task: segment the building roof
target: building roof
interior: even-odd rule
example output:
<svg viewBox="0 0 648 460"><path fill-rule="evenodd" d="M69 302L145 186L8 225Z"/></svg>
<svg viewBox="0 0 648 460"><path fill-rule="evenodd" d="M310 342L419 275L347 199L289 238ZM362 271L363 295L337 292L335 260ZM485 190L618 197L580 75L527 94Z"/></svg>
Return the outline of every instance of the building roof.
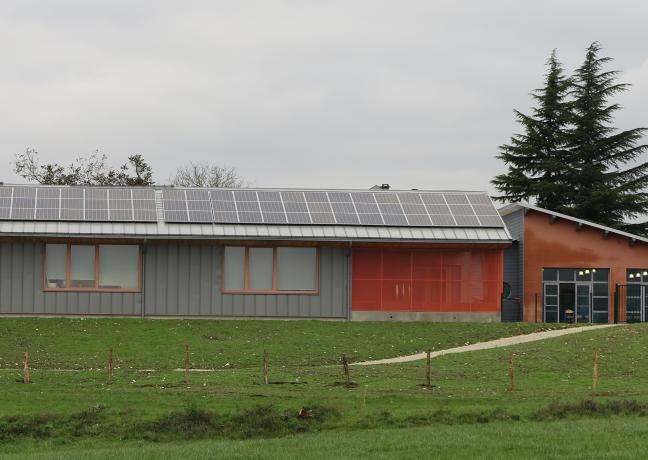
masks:
<svg viewBox="0 0 648 460"><path fill-rule="evenodd" d="M648 238L633 234L585 220L570 216L533 205L526 202L517 202L505 206L499 209L500 216L505 216L518 211L525 211L529 210L543 213L558 219L562 219L573 222L580 226L586 226L598 229L607 234L611 233L628 238L633 242L638 241L648 243Z"/></svg>
<svg viewBox="0 0 648 460"><path fill-rule="evenodd" d="M390 190L266 189L212 189L161 187L74 187L14 185L0 187L0 236L75 236L127 238L188 239L277 239L351 241L477 242L510 243L510 235L486 192Z"/></svg>

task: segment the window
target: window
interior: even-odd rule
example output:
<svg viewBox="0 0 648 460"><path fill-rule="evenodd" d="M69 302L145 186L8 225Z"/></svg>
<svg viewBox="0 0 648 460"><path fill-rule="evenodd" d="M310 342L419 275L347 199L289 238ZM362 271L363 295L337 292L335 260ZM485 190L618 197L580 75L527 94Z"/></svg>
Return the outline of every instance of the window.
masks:
<svg viewBox="0 0 648 460"><path fill-rule="evenodd" d="M296 291L305 290L316 290L316 266L317 252L316 248L301 248L285 247L277 249L277 266L278 288L280 290Z"/></svg>
<svg viewBox="0 0 648 460"><path fill-rule="evenodd" d="M46 271L47 275L46 282L46 287L51 288L67 288L67 282L66 268L67 264L67 244L48 244L46 247L46 262L47 260Z"/></svg>
<svg viewBox="0 0 648 460"><path fill-rule="evenodd" d="M139 284L139 247L134 245L99 245L99 288L104 289L137 289Z"/></svg>
<svg viewBox="0 0 648 460"><path fill-rule="evenodd" d="M140 291L140 247L135 245L71 244L46 244L45 285L45 290L61 290L84 291L98 290L103 291Z"/></svg>
<svg viewBox="0 0 648 460"><path fill-rule="evenodd" d="M225 247L224 253L222 291L227 292L290 293L317 293L319 288L318 283L318 248L294 247L280 247L276 248L260 247Z"/></svg>

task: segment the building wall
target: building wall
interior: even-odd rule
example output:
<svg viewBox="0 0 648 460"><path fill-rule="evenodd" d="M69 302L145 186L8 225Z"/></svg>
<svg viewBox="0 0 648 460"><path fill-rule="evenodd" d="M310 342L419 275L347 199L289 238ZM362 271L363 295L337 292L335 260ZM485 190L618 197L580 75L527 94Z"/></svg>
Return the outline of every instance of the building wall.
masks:
<svg viewBox="0 0 648 460"><path fill-rule="evenodd" d="M520 210L502 217L513 240L513 244L504 250L504 282L508 283L511 287L511 294L508 299L503 299L502 304L502 321L519 321L523 319L522 299L524 290L523 282L524 278L524 212Z"/></svg>
<svg viewBox="0 0 648 460"><path fill-rule="evenodd" d="M221 273L224 248L220 246L192 245L148 245L145 251L144 301L146 315L221 316L343 318L348 316L347 283L347 265L346 248L320 247L320 290L318 295L296 294L221 294Z"/></svg>
<svg viewBox="0 0 648 460"><path fill-rule="evenodd" d="M409 249L391 248L353 248L353 304L354 317L368 319L383 316L387 319L403 318L405 312L414 318L424 318L418 313L428 313L427 317L437 320L461 320L460 315L476 320L481 315L491 320L500 319L503 260L503 247L487 248L475 245L471 247L457 248L417 248ZM383 312L381 316L366 312Z"/></svg>
<svg viewBox="0 0 648 460"><path fill-rule="evenodd" d="M614 294L615 284L625 284L627 268L648 268L648 245L640 242L632 244L629 238L611 234L606 237L602 230L584 226L579 229L576 223L561 219L551 220L551 216L540 212L530 211L525 215L524 242L524 317L526 321L542 321L542 268L610 268L609 320L614 321ZM537 307L535 300L537 294Z"/></svg>
<svg viewBox="0 0 648 460"><path fill-rule="evenodd" d="M0 247L0 314L24 314L83 315L87 314L100 315L139 315L141 311L142 299L142 293L75 292L43 292L43 265L45 244L41 243L25 242L13 242L9 243L1 242Z"/></svg>
<svg viewBox="0 0 648 460"><path fill-rule="evenodd" d="M347 258L345 248L320 248L320 291L318 295L222 294L220 289L223 246L147 244L144 251L143 275L144 291L137 293L82 292L43 292L43 277L44 243L2 242L0 246L0 314L50 314L59 315L72 314L121 315L220 316L342 318L348 316Z"/></svg>

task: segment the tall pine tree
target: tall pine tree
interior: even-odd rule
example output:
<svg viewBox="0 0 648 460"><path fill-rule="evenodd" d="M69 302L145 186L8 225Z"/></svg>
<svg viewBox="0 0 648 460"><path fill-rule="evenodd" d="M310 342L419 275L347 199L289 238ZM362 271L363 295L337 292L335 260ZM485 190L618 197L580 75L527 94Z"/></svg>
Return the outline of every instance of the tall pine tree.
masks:
<svg viewBox="0 0 648 460"><path fill-rule="evenodd" d="M614 115L620 108L619 104L609 102L612 97L628 89L628 85L617 82L618 71L603 70L604 65L610 61L610 57L598 57L602 47L595 41L588 47L584 63L575 72L572 81L572 128L569 134L570 160L573 174L568 181L573 184L568 214L613 227L646 234L647 227L645 222L625 223L628 219L632 220L648 212L648 195L645 190L648 185L648 162L638 161L642 153L648 151L648 145L639 144L647 128L637 128L619 132L612 125Z"/></svg>
<svg viewBox="0 0 648 460"><path fill-rule="evenodd" d="M498 157L508 165L507 173L496 176L492 182L501 193L496 199L503 201L535 201L539 206L559 211L566 211L568 206L564 199L571 186L567 180L571 173L569 163L564 160L569 153L566 149L568 140L567 130L570 119L570 105L567 99L570 88L570 81L565 75L554 49L547 63L547 70L543 87L531 93L536 105L529 116L515 109L515 116L523 128L523 134L513 135L509 144L501 145Z"/></svg>

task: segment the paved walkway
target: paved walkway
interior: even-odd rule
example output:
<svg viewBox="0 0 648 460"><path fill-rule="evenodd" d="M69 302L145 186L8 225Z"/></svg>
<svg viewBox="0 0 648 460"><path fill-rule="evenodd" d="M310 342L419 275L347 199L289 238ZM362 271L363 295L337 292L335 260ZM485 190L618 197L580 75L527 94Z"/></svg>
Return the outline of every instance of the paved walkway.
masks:
<svg viewBox="0 0 648 460"><path fill-rule="evenodd" d="M578 333L618 326L614 324L599 325L577 327L539 332L509 337L483 342L436 351L430 353L432 358L449 354L453 354L481 350L504 347L568 335ZM402 363L426 359L426 352L392 358L360 362L352 363L349 365L363 366L387 364Z"/></svg>

